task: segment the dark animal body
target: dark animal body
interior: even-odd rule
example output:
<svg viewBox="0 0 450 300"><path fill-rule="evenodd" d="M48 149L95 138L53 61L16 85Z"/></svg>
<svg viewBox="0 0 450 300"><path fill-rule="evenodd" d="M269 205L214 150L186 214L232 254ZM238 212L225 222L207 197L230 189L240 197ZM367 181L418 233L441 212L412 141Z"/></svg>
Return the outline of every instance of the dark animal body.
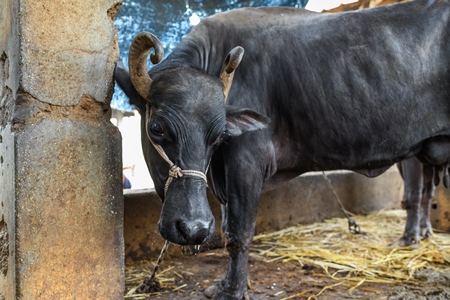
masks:
<svg viewBox="0 0 450 300"><path fill-rule="evenodd" d="M208 184L215 196L223 205L223 230L226 237L230 261L225 280L207 290L207 295L216 299L241 299L247 290L247 265L249 246L253 236L259 198L262 190L272 188L285 181L308 171L350 169L372 177L378 175L397 162L415 156L424 162L441 167L446 171L450 158L441 154L449 153L450 119L450 0L430 1L418 0L410 2L349 13L322 14L294 8L246 8L219 14L206 18L192 30L165 60L147 72L146 56L151 48L155 49L151 62L158 63L162 57L162 48L156 38L147 33L137 35L130 48L130 76L123 66L116 66L116 80L142 115L142 142L144 154L157 192L164 202L158 229L166 240L179 244L200 244L208 241L214 233L214 219L207 202L205 172Z"/></svg>

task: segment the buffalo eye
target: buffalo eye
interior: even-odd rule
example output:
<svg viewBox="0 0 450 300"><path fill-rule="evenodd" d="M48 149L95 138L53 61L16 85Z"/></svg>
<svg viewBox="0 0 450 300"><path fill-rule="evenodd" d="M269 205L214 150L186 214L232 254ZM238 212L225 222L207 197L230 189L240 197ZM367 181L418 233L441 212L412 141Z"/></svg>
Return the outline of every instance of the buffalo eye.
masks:
<svg viewBox="0 0 450 300"><path fill-rule="evenodd" d="M223 131L217 138L214 143L214 145L218 145L223 142L228 140L229 136L228 132L227 131Z"/></svg>
<svg viewBox="0 0 450 300"><path fill-rule="evenodd" d="M152 122L149 126L152 133L156 135L163 135L164 131L164 130L160 123L158 122Z"/></svg>

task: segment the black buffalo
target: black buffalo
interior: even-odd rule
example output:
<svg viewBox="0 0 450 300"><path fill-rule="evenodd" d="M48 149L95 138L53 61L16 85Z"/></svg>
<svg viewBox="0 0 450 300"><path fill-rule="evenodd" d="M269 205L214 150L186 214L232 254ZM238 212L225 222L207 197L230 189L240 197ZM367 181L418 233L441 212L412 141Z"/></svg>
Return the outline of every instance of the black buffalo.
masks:
<svg viewBox="0 0 450 300"><path fill-rule="evenodd" d="M333 14L317 13L295 8L246 8L222 13L206 18L189 33L167 59L147 71L147 55L153 47L152 62L158 64L163 55L159 41L149 33L138 34L130 48L129 65L130 75L119 65L115 71L116 80L137 107L142 117L142 144L145 158L157 192L164 202L158 228L165 239L178 244L199 244L208 241L214 233L214 219L208 204L206 194L207 183L223 208L223 227L230 259L226 277L215 286L207 290L207 294L217 299L241 299L247 290L247 263L250 243L253 237L260 192L308 171L348 169L370 176L378 175L397 162L414 156L432 165L439 166L447 172L450 148L450 0L418 0L394 5L359 11Z"/></svg>

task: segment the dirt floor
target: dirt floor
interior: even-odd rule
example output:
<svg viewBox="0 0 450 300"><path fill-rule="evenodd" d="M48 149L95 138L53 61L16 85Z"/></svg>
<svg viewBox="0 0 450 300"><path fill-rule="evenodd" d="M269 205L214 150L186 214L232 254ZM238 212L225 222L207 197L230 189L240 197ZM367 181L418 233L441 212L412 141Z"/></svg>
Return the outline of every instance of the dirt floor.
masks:
<svg viewBox="0 0 450 300"><path fill-rule="evenodd" d="M297 262L268 262L263 258L253 255L249 262L250 282L249 297L256 300L263 299L379 299L399 300L450 299L450 271L445 273L431 270L421 270L416 275L417 281L404 282L399 284L364 283L353 289L326 275L321 267L310 265L301 265ZM190 256L170 258L170 262L162 263L160 270L164 278L168 278L170 282L162 283L167 287L152 295L137 296L129 299L175 299L179 300L202 299L207 299L203 293L204 289L221 279L225 275L228 259L223 250L218 249ZM144 268L147 273L151 273L150 262L141 262L128 268L128 273L135 271L142 273ZM134 286L128 285L127 291Z"/></svg>
<svg viewBox="0 0 450 300"><path fill-rule="evenodd" d="M446 233L435 234L433 238L411 247L389 247L388 243L394 241L402 234L405 215L404 212L391 211L380 214L356 218L364 233L355 235L348 232L346 220L334 219L321 223L290 228L267 236L256 237L252 244L251 255L249 261L249 298L254 300L265 299L350 299L433 300L450 299L450 235ZM158 272L158 279L161 284L161 290L152 294L137 294L133 292L152 272L155 261L143 261L126 266L126 299L165 299L174 300L207 299L203 293L205 289L222 279L225 275L228 261L227 253L222 249L209 249L204 252L188 255L164 258Z"/></svg>

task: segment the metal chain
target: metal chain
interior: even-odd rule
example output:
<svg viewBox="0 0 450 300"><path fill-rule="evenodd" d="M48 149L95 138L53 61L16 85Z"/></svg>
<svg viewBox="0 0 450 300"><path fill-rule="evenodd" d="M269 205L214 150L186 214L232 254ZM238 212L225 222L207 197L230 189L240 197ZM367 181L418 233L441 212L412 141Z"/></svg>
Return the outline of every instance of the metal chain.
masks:
<svg viewBox="0 0 450 300"><path fill-rule="evenodd" d="M164 256L168 249L170 242L166 240L165 239L165 243L162 249L155 266L152 273L149 277L145 278L143 283L140 285L136 291L138 293L146 293L151 292L154 287L159 287L159 284L155 279L156 274L159 268L160 263L162 262Z"/></svg>
<svg viewBox="0 0 450 300"><path fill-rule="evenodd" d="M349 231L354 234L361 234L359 225L357 225L356 221L350 216L340 200L340 199L332 184L330 179L328 177L325 172L322 171L323 176L325 180L328 184L332 191L335 197L335 198L340 206L341 210L344 214L347 219L348 219Z"/></svg>

